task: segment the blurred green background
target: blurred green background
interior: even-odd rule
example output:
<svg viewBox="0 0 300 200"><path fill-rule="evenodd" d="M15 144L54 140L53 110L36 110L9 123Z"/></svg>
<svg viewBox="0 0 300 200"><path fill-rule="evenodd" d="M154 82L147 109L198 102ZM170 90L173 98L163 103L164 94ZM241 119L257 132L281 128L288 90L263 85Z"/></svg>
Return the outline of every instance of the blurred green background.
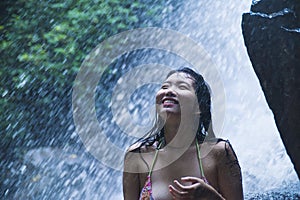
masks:
<svg viewBox="0 0 300 200"><path fill-rule="evenodd" d="M70 136L74 129L72 118L71 103L72 85L81 64L88 53L101 42L107 38L122 31L148 26L159 26L161 13L168 12L164 7L165 1L133 1L125 0L121 1L115 0L68 0L64 1L52 0L18 0L14 1L1 1L0 50L1 59L0 77L0 111L1 149L1 155L2 161L11 156L15 156L22 152L23 147L29 148L46 145L50 146L71 143Z"/></svg>

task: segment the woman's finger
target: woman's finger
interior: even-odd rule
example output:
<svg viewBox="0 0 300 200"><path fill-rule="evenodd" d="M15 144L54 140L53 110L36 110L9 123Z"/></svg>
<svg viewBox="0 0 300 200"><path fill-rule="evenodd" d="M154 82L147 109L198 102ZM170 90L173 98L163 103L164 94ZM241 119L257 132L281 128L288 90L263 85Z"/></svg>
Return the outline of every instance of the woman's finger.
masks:
<svg viewBox="0 0 300 200"><path fill-rule="evenodd" d="M184 191L188 191L189 190L194 189L200 186L200 183L197 183L197 182L191 185L187 185L187 186L180 183L179 181L175 180L174 182L177 187Z"/></svg>
<svg viewBox="0 0 300 200"><path fill-rule="evenodd" d="M174 179L174 184L179 188L182 190L188 189L187 188L187 186L181 184L179 181L175 180Z"/></svg>
<svg viewBox="0 0 300 200"><path fill-rule="evenodd" d="M203 180L201 178L189 176L187 177L182 177L181 180L185 182L190 182L194 183L199 182L201 183Z"/></svg>
<svg viewBox="0 0 300 200"><path fill-rule="evenodd" d="M171 194L174 199L187 199L188 197L188 192L184 191L182 191L178 189L171 185L169 185L169 190Z"/></svg>

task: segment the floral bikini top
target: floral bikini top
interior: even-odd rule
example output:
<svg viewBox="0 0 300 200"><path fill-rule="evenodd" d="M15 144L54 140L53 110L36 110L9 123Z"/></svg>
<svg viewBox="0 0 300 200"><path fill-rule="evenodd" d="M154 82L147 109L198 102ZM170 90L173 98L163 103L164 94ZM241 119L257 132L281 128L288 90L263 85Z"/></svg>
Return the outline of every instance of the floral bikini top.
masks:
<svg viewBox="0 0 300 200"><path fill-rule="evenodd" d="M148 176L147 176L145 184L141 191L139 200L154 200L153 196L152 195L152 188L151 175L154 167L155 161L156 163L158 153L160 146L161 145L159 145L155 153L155 155L149 172ZM198 159L199 163L199 166L202 178L207 184L208 182L206 178L205 178L203 169L202 164L201 158L200 149L198 142L196 142L197 152Z"/></svg>

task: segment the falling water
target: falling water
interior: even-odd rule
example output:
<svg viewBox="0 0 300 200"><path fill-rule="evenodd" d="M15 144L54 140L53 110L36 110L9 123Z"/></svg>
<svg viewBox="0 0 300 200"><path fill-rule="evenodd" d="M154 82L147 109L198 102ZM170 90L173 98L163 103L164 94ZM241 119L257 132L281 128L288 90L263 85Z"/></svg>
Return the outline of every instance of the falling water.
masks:
<svg viewBox="0 0 300 200"><path fill-rule="evenodd" d="M175 30L189 37L202 46L213 62L218 74L216 82L221 81L225 98L224 118L217 126L219 127L216 135L230 140L238 156L242 170L245 199L292 199L300 195L300 185L296 174L283 146L271 112L267 104L256 76L253 70L244 45L241 27L242 13L250 11L251 1L236 1L232 0L225 2L188 0L173 6L170 2L166 4L166 9L172 12L162 15L163 19L160 27ZM5 179L1 188L4 199L100 199L107 200L122 199L122 172L108 166L93 154L93 150L79 138L77 128L75 123L68 129L75 130L70 137L77 142L73 145L67 145L62 148L44 147L28 150L21 161L5 163L7 169ZM119 107L120 113L112 113L113 104L112 99L123 98L115 95L116 88L124 78L127 72L148 63L156 63L173 68L190 64L183 58L179 58L174 54L160 50L147 49L128 52L120 57L110 65L109 73L104 73L97 86L95 98L95 109L102 132L109 141L102 141L97 135L94 139L99 139L98 146L105 146L106 142L110 142L123 151L133 142L137 139L136 135L129 135L117 125L118 117L122 116L123 107ZM158 87L158 83L149 83L137 88L130 96L128 102L128 108L133 123L149 128L148 124L152 124L154 95ZM109 148L100 154L118 160ZM217 118L218 110L213 109L213 119ZM136 75L136 81L139 81L140 75Z"/></svg>
<svg viewBox="0 0 300 200"><path fill-rule="evenodd" d="M243 178L243 185L246 198L263 198L270 199L270 196L251 196L251 194L275 191L284 192L288 188L295 191L299 191L299 182L290 160L286 153L274 121L273 115L267 104L257 78L253 70L244 45L243 37L241 27L242 14L250 11L251 1L227 1L225 5L219 1L195 1L191 0L186 2L183 8L178 10L176 16L176 21L172 25L166 24L167 27L176 27L175 29L187 35L200 43L211 56L216 65L223 80L226 97L226 112L225 121L223 125L223 130L217 134L218 136L228 138L232 143L238 156L242 168ZM275 199L284 197L275 197Z"/></svg>

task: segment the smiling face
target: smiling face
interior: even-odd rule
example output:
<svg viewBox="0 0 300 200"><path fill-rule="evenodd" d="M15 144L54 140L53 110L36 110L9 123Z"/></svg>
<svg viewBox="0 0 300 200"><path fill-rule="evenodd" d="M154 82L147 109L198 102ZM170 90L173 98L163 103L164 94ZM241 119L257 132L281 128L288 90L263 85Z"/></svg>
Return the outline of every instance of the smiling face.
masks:
<svg viewBox="0 0 300 200"><path fill-rule="evenodd" d="M189 75L182 72L178 72L171 75L166 79L162 85L160 90L157 92L156 99L157 111L160 116L164 117L166 113L169 117L170 115L177 116L195 115L195 113L199 113L199 108L197 100L197 97L195 93L194 84L194 79Z"/></svg>

